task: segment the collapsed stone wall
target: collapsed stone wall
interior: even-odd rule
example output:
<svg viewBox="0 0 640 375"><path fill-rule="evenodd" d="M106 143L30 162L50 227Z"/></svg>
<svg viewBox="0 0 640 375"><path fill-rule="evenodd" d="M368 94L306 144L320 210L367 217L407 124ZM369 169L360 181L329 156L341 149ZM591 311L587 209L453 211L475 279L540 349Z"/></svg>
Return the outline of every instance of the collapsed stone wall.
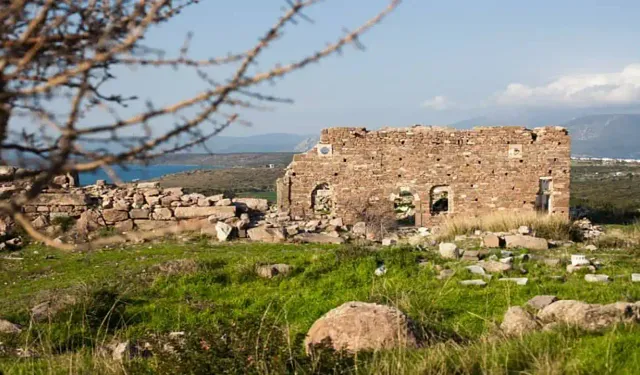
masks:
<svg viewBox="0 0 640 375"><path fill-rule="evenodd" d="M377 206L382 212L395 210L401 216L412 215L415 226L436 225L442 218L450 215L477 216L497 211L539 211L569 217L570 152L570 138L567 131L560 127L544 127L531 130L524 127L478 127L471 130L459 130L437 127L416 126L409 128L387 128L371 132L365 128L347 127L323 129L318 145L306 153L295 155L284 176L277 181L278 207L281 212L289 212L292 217L308 218L319 217L342 217L348 225L361 220L363 213Z"/></svg>
<svg viewBox="0 0 640 375"><path fill-rule="evenodd" d="M23 210L37 229L50 229L57 218L66 217L77 219L76 227L81 232L90 232L103 227L112 227L121 232L136 230L146 231L168 227L179 221L204 220L214 224L219 220L235 226L239 230L244 230L249 223L248 218L240 219L241 213L251 213L264 212L269 208L265 199L243 198L225 198L222 194L210 196L195 193L185 194L181 188L160 188L156 182L117 186L107 185L103 183L80 188L48 189L24 206Z"/></svg>

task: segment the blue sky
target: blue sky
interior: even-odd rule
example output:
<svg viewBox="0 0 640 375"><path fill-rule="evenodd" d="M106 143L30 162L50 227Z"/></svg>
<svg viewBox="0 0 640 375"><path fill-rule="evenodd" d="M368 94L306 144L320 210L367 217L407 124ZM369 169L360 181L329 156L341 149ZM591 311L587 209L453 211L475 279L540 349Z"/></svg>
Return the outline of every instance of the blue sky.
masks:
<svg viewBox="0 0 640 375"><path fill-rule="evenodd" d="M273 112L241 112L255 124L250 128L235 126L224 135L245 135L278 132L313 134L325 126L408 126L416 123L444 124L501 111L598 108L604 112L633 107L640 101L640 64L640 42L640 1L602 0L517 1L513 0L448 0L444 1L404 0L395 12L362 38L366 51L347 48L342 56L332 57L278 81L274 87L265 86L261 92L295 98L293 105L278 105ZM165 48L169 56L176 54L187 32L194 32L191 50L192 57L205 58L249 49L281 13L285 0L241 0L225 1L203 0L170 23L153 30L147 41L150 45ZM265 70L277 62L287 63L318 49L342 35L342 28L357 26L387 5L385 0L327 0L306 11L315 24L301 21L299 25L289 27L284 38L266 52L256 70ZM125 93L130 91L159 104L171 102L207 88L192 71L145 71L123 72L117 86ZM224 69L212 69L212 74L221 80L229 73Z"/></svg>

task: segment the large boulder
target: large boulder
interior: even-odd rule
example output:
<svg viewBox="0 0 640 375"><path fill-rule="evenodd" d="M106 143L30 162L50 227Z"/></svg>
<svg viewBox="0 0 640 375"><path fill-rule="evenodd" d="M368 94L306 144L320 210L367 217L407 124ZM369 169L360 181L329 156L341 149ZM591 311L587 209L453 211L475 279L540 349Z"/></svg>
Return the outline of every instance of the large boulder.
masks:
<svg viewBox="0 0 640 375"><path fill-rule="evenodd" d="M264 226L260 226L258 227L252 228L247 231L248 237L253 241L268 242L273 243L282 242L285 240L285 236L282 230L278 228L268 228Z"/></svg>
<svg viewBox="0 0 640 375"><path fill-rule="evenodd" d="M524 248L534 250L548 250L548 243L546 239L523 235L510 235L504 237L505 243L507 248Z"/></svg>
<svg viewBox="0 0 640 375"><path fill-rule="evenodd" d="M637 323L640 319L640 303L626 303L622 302L605 305L595 304L589 304L584 302L572 300L561 300L548 305L539 312L538 316L542 321L550 323L561 323L576 326L583 329L592 331L602 329L618 323Z"/></svg>
<svg viewBox="0 0 640 375"><path fill-rule="evenodd" d="M532 314L528 312L519 306L515 306L508 309L504 317L500 327L505 334L509 336L521 336L527 333L540 329L541 325Z"/></svg>
<svg viewBox="0 0 640 375"><path fill-rule="evenodd" d="M404 313L393 307L373 303L355 302L348 302L328 312L314 323L308 332L305 341L305 346L308 353L312 352L313 347L327 345L336 350L345 350L351 352L357 352L363 350L372 350L389 349L397 347L417 347L417 341L409 320Z"/></svg>

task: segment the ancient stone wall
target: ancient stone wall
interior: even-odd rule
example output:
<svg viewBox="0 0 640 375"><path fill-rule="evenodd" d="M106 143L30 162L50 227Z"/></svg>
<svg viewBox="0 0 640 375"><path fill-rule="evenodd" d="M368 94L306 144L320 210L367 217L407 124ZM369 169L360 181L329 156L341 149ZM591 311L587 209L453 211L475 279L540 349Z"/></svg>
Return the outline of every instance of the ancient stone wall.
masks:
<svg viewBox="0 0 640 375"><path fill-rule="evenodd" d="M295 155L284 177L278 181L278 206L281 211L289 211L292 217L312 218L320 216L341 217L349 224L356 222L373 207L395 210L399 220L411 217L414 225L432 225L449 215L480 215L498 211L516 212L537 210L560 216L569 216L570 150L570 139L567 131L559 127L547 127L530 130L523 127L482 127L471 130L415 126L410 128L388 128L377 131L368 131L364 128L329 128L322 131L319 144L307 153Z"/></svg>
<svg viewBox="0 0 640 375"><path fill-rule="evenodd" d="M242 229L249 223L244 220L243 226L235 225L240 221L239 214L264 212L268 210L267 201L263 199L247 198L226 199L222 194L207 197L198 193L184 194L181 188L160 188L156 182L116 186L101 184L79 188L48 189L24 206L23 210L37 229L51 229L57 218L66 217L77 219L77 228L82 231L91 231L104 227L114 227L117 231L150 230L163 228L185 220L208 220L211 224L221 220Z"/></svg>

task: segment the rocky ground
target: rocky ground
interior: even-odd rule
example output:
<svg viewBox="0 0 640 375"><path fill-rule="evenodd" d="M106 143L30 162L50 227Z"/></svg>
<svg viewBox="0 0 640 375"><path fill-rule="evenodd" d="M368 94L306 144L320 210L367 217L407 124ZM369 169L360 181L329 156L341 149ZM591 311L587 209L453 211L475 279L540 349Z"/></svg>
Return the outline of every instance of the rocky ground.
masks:
<svg viewBox="0 0 640 375"><path fill-rule="evenodd" d="M492 236L464 236L436 244L383 246L360 239L354 244L273 244L248 242L242 239L224 243L204 237L183 236L173 240L108 248L89 252L62 252L31 244L0 260L0 281L4 294L0 310L1 347L0 368L6 373L286 373L360 372L365 373L633 373L640 370L638 304L640 297L640 247L602 247L565 241L545 250L527 249L538 241L501 248L492 246ZM527 238L518 233L506 237Z"/></svg>

